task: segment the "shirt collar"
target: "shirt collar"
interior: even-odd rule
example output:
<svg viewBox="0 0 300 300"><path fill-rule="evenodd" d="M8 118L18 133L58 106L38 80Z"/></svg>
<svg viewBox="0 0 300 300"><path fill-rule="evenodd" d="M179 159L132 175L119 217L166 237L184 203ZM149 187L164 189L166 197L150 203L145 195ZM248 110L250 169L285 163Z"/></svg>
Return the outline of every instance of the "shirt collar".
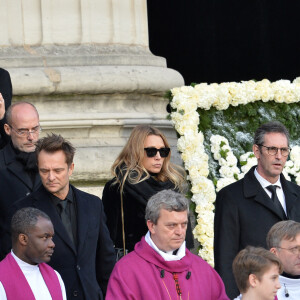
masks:
<svg viewBox="0 0 300 300"><path fill-rule="evenodd" d="M69 202L73 203L74 200L72 187L69 184L69 190L67 195L65 199L63 200L68 200ZM59 198L51 193L49 194L51 194L51 198L54 204L55 205L56 205L62 201L62 199Z"/></svg>
<svg viewBox="0 0 300 300"><path fill-rule="evenodd" d="M25 268L35 270L33 269L38 269L38 267L39 269L38 264L34 265L28 263L22 260L14 254L13 250L11 250L11 254L16 261L19 266Z"/></svg>
<svg viewBox="0 0 300 300"><path fill-rule="evenodd" d="M280 188L282 188L282 186L280 180L280 175L277 181L273 184L274 183L271 183L264 178L257 172L257 168L255 168L254 173L255 176L263 188L265 188L270 185L275 185Z"/></svg>
<svg viewBox="0 0 300 300"><path fill-rule="evenodd" d="M145 237L145 240L151 248L155 250L156 252L162 256L165 261L174 261L179 260L185 256L186 245L186 242L184 241L178 250L176 255L173 255L173 251L168 252L164 252L157 247L151 238L150 232L148 231Z"/></svg>

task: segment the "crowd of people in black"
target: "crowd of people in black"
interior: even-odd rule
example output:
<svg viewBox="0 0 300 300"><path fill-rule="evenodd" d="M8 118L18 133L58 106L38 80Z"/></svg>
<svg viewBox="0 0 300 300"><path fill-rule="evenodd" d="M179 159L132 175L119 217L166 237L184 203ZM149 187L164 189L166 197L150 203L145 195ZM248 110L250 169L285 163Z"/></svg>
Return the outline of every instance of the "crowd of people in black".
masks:
<svg viewBox="0 0 300 300"><path fill-rule="evenodd" d="M190 251L194 246L191 224L189 217L189 203L183 195L186 187L186 175L183 168L171 162L171 149L166 137L159 129L149 125L139 125L134 128L127 142L111 168L113 178L105 184L102 199L78 189L69 182L75 167L73 161L76 150L72 144L61 136L53 133L40 139L41 129L38 112L33 104L26 102L11 103L12 95L12 86L9 74L6 70L0 69L0 257L0 299L83 299L87 300L112 299L241 299L299 299L300 289L296 288L300 279L300 202L300 187L286 180L282 174L283 168L290 152L288 130L280 123L275 121L260 125L254 137L253 150L258 162L241 180L222 189L217 195L215 216L214 239L215 269Z"/></svg>

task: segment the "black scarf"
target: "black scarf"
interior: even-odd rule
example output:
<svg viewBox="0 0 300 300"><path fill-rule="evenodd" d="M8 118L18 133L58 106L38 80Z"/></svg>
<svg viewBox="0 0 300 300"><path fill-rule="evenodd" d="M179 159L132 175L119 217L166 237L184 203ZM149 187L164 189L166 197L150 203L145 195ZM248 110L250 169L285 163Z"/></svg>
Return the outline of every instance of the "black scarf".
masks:
<svg viewBox="0 0 300 300"><path fill-rule="evenodd" d="M13 146L12 142L11 141L11 146L14 151L16 155L16 160L20 162L24 167L24 169L28 174L31 180L33 185L34 185L35 181L35 177L38 172L37 162L36 153L34 152L24 152L17 149Z"/></svg>
<svg viewBox="0 0 300 300"><path fill-rule="evenodd" d="M16 159L22 163L24 165L25 171L32 172L37 172L38 170L37 165L37 161L35 152L25 153L27 152L21 152L21 151L16 155Z"/></svg>
<svg viewBox="0 0 300 300"><path fill-rule="evenodd" d="M175 188L174 184L170 181L168 180L164 182L155 180L152 176L149 178L136 184L130 184L127 179L124 185L124 193L130 195L146 206L149 199L151 197L155 194L163 190L169 189L173 189Z"/></svg>
<svg viewBox="0 0 300 300"><path fill-rule="evenodd" d="M123 193L132 197L142 204L146 207L148 201L150 197L159 192L163 190L169 189L173 189L174 191L175 186L170 180L164 181L166 182L156 180L155 177L156 174L151 174L155 176L151 176L147 179L135 184L130 183L127 176L127 178L125 182ZM119 172L119 176L121 183L123 179L122 173L124 172ZM132 171L130 175L134 177L136 172ZM144 178L148 175L144 174L143 174L142 178ZM176 188L175 191L179 191Z"/></svg>

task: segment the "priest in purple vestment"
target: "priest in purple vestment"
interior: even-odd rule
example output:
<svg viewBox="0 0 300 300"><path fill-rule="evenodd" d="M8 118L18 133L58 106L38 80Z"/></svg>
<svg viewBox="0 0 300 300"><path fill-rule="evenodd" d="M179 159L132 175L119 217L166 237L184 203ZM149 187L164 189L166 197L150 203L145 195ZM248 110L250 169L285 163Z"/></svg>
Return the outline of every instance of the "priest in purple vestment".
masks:
<svg viewBox="0 0 300 300"><path fill-rule="evenodd" d="M188 220L188 201L184 196L171 190L163 190L150 198L146 207L146 222L149 231L143 239L135 245L134 251L125 256L116 264L109 281L106 300L122 299L139 300L137 299L150 300L179 299L183 300L192 299L219 300L225 300L229 299L226 294L223 282L215 270L199 257L191 253L185 246L185 238Z"/></svg>
<svg viewBox="0 0 300 300"><path fill-rule="evenodd" d="M17 211L12 218L11 224L12 242L12 250L0 263L0 300L14 300L18 299L35 300L66 300L66 296L65 287L60 275L45 263L50 261L55 245L52 240L54 233L53 225L49 217L43 212L35 208L26 207Z"/></svg>

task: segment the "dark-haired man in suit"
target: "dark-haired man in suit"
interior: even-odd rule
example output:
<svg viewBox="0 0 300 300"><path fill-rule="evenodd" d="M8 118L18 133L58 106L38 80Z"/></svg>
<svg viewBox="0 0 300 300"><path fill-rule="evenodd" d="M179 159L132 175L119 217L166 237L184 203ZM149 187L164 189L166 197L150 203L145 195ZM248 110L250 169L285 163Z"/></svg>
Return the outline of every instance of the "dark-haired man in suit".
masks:
<svg viewBox="0 0 300 300"><path fill-rule="evenodd" d="M39 173L41 177L42 185L39 189L27 197L14 204L12 212L23 207L34 207L40 209L50 217L54 227L55 233L53 240L56 246L55 251L49 264L60 273L65 284L68 299L93 300L104 299L108 280L115 263L115 251L106 224L106 220L101 199L93 195L80 191L69 183L69 178L73 172L74 168L73 158L75 153L75 148L60 135L53 134L39 140L36 147Z"/></svg>
<svg viewBox="0 0 300 300"><path fill-rule="evenodd" d="M234 298L239 295L232 271L232 263L237 253L248 245L266 247L266 237L269 230L274 224L282 220L291 219L300 222L300 187L286 180L282 174L282 172L290 151L289 146L289 134L285 126L278 122L270 122L260 126L255 133L253 151L257 159L257 166L253 167L242 179L224 188L218 193L216 201L215 221L214 228L215 237L214 241L215 263L215 267L224 281L227 294L230 299Z"/></svg>

